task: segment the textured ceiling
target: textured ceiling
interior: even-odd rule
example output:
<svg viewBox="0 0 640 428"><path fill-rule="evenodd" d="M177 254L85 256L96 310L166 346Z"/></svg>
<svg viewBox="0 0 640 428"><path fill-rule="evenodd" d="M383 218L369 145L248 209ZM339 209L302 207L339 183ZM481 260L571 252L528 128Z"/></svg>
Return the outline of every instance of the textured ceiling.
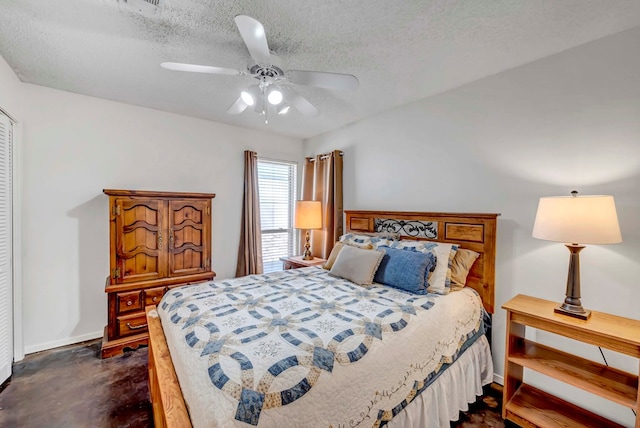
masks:
<svg viewBox="0 0 640 428"><path fill-rule="evenodd" d="M268 0L165 0L164 12L155 16L144 15L124 0L0 0L0 53L24 82L220 122L305 138L317 135L391 108L417 100L611 34L640 25L640 0L403 0ZM256 80L246 76L227 76L169 71L160 67L160 62L169 61L224 67L244 70L251 60L233 19L238 13L252 16L264 25L270 49L284 60L285 68L346 73L357 75L361 86L354 92L342 92L296 85L296 90L320 110L319 117L306 117L294 110L285 116L270 114L268 126L252 109L234 117L225 113L244 88Z"/></svg>

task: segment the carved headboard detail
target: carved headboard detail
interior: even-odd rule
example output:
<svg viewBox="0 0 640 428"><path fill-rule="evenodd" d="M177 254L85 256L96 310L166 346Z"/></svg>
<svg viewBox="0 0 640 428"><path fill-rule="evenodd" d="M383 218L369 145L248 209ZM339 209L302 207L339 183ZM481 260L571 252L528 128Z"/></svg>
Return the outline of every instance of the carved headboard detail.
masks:
<svg viewBox="0 0 640 428"><path fill-rule="evenodd" d="M495 266L497 217L501 214L491 213L442 213L420 212L380 211L359 211L345 210L346 218L346 229L348 233L385 231L392 232L399 232L402 239L426 240L440 242L456 243L462 248L472 250L480 254L469 273L466 286L471 287L477 291L482 299L485 309L490 313L494 313L495 289Z"/></svg>

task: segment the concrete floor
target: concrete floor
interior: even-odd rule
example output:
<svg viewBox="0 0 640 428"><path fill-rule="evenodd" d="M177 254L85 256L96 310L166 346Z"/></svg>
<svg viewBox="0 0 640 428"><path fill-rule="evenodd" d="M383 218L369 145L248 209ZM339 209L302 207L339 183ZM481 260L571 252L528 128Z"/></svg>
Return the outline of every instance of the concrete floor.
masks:
<svg viewBox="0 0 640 428"><path fill-rule="evenodd" d="M28 355L25 359L13 365L13 375L0 392L0 427L69 427L153 427L147 382L147 349L143 348L117 357L103 360L98 358L101 340L97 340Z"/></svg>
<svg viewBox="0 0 640 428"><path fill-rule="evenodd" d="M21 362L14 364L12 377L0 387L0 427L15 428L80 428L123 427L140 428L153 427L152 415L147 383L147 349L143 348L115 357L103 360L99 358L100 339L29 355ZM461 414L458 422L450 424L452 428L501 427L506 426L500 417L501 393L491 388L486 388L486 394L470 407L469 411Z"/></svg>

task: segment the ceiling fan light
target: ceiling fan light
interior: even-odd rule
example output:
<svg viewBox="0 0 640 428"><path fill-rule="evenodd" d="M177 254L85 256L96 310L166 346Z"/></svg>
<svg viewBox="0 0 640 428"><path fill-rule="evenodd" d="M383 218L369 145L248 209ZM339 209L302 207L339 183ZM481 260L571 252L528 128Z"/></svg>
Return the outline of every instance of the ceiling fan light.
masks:
<svg viewBox="0 0 640 428"><path fill-rule="evenodd" d="M268 99L269 103L273 105L277 105L281 103L283 99L283 97L282 92L277 89L274 89L270 91L268 95Z"/></svg>
<svg viewBox="0 0 640 428"><path fill-rule="evenodd" d="M248 92L246 91L242 91L240 96L244 103L248 105L249 106L253 106L255 102L255 100L252 95Z"/></svg>

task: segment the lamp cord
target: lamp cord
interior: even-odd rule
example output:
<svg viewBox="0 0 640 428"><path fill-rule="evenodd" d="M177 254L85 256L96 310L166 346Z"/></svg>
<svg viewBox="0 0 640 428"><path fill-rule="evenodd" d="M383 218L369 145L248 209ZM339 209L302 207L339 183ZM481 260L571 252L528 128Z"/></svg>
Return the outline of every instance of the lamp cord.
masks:
<svg viewBox="0 0 640 428"><path fill-rule="evenodd" d="M599 345L598 348L602 356L604 362L607 367L609 366L609 365L603 352L602 348Z"/></svg>
<svg viewBox="0 0 640 428"><path fill-rule="evenodd" d="M599 345L598 348L602 356L604 362L607 367L609 367L609 365L603 352L602 348ZM637 416L637 414L635 410L633 409L630 410L633 412L634 416Z"/></svg>

